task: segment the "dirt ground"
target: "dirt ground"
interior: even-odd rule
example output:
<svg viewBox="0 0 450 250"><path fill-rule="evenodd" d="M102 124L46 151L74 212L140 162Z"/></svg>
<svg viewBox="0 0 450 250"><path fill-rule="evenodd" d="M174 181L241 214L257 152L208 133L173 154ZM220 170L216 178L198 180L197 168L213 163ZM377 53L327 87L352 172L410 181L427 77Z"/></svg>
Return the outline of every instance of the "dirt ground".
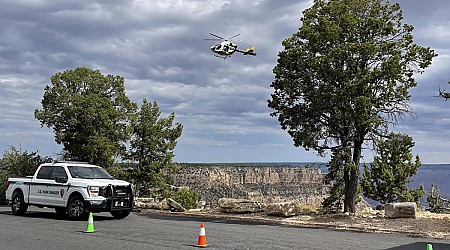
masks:
<svg viewBox="0 0 450 250"><path fill-rule="evenodd" d="M390 233L396 233L414 236L420 236L443 239L450 239L450 214L435 214L427 212L418 212L416 218L398 218L392 219L385 217L382 213L374 215L356 215L352 216L346 215L338 215L316 216L309 217L299 216L296 218L291 218L295 221L305 221L309 220L309 223L320 225L322 224L327 227L359 231ZM290 221L291 219L286 219Z"/></svg>
<svg viewBox="0 0 450 250"><path fill-rule="evenodd" d="M188 216L199 217L218 218L230 220L247 221L254 221L264 223L289 225L302 227L321 228L327 228L365 232L389 233L402 234L412 236L417 236L441 239L450 239L450 214L435 214L428 212L416 212L416 218L401 218L391 219L384 216L384 212L378 211L369 214L351 215L340 214L332 215L302 215L285 218L269 216L264 213L244 214L234 214L222 213L218 211L210 211L206 212L202 211L175 213L158 211L157 213L169 214L173 216ZM142 212L156 213L155 211L143 210Z"/></svg>

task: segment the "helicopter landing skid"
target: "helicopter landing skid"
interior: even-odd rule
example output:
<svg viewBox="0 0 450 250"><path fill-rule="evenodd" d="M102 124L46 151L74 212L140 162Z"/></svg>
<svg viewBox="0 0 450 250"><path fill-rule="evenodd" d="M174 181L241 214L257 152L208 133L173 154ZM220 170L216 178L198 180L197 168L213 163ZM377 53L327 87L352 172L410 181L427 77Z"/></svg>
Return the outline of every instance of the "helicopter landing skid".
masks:
<svg viewBox="0 0 450 250"><path fill-rule="evenodd" d="M221 58L225 60L226 59L231 56L227 55L227 56L222 55L214 54L215 57Z"/></svg>

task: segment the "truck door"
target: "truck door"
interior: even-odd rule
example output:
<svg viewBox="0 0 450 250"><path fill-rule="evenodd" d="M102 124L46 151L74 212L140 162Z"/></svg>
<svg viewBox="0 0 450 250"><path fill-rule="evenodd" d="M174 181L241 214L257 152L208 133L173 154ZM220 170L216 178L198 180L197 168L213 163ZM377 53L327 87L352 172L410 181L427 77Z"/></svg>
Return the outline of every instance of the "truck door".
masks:
<svg viewBox="0 0 450 250"><path fill-rule="evenodd" d="M67 183L68 177L64 167L60 166L54 166L54 169L51 175L50 180L50 184L48 187L48 192L46 196L46 202L48 205L61 206L65 206L64 199L65 196L67 196L67 187L68 187Z"/></svg>
<svg viewBox="0 0 450 250"><path fill-rule="evenodd" d="M48 186L50 183L50 177L53 171L54 166L42 166L36 176L32 181L30 185L30 189L29 202L33 204L45 204L45 198L47 194Z"/></svg>

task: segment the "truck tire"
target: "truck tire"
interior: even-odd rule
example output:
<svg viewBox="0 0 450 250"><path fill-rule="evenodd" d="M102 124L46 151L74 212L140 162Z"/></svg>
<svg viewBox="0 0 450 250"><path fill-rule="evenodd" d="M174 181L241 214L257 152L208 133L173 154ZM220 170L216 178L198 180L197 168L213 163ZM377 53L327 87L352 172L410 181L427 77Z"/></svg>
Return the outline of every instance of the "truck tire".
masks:
<svg viewBox="0 0 450 250"><path fill-rule="evenodd" d="M87 213L86 213L84 205L84 201L82 197L80 196L73 196L73 197L69 199L67 207L67 213L70 219L73 220L81 220L87 217Z"/></svg>
<svg viewBox="0 0 450 250"><path fill-rule="evenodd" d="M13 194L12 198L12 202L11 206L12 212L14 215L24 215L28 208L28 204L25 203L24 198L22 192L18 191L15 191Z"/></svg>
<svg viewBox="0 0 450 250"><path fill-rule="evenodd" d="M111 211L111 215L115 218L118 219L122 219L126 217L130 214L131 211L129 210L127 211L123 210L121 211Z"/></svg>

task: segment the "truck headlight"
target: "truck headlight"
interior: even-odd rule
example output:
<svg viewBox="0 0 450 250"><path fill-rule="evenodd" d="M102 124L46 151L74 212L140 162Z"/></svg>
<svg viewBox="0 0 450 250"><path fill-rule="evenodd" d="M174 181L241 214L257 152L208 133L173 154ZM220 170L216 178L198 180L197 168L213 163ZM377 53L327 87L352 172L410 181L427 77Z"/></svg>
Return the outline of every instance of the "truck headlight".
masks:
<svg viewBox="0 0 450 250"><path fill-rule="evenodd" d="M99 187L97 186L90 186L88 187L89 195L92 197L98 197L99 195Z"/></svg>

